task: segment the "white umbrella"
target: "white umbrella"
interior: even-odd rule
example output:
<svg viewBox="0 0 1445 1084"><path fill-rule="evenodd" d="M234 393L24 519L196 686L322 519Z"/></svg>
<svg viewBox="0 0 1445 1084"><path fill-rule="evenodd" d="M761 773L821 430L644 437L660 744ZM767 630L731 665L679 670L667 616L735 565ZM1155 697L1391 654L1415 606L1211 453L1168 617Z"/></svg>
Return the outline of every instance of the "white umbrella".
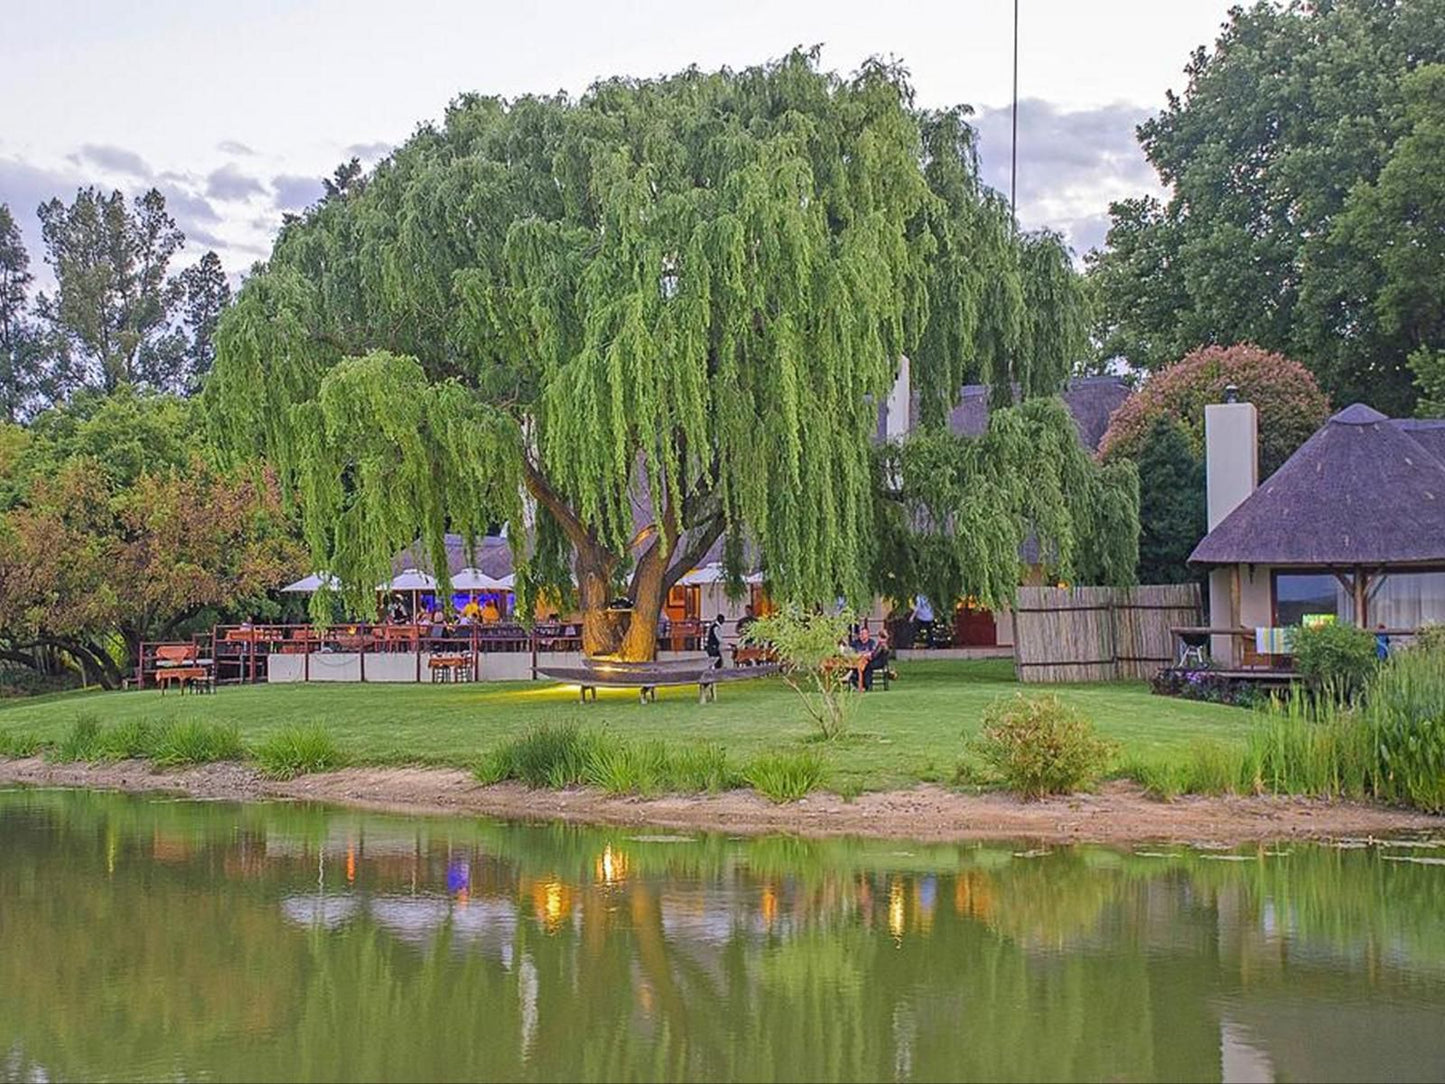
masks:
<svg viewBox="0 0 1445 1084"><path fill-rule="evenodd" d="M328 573L314 573L280 589L282 592L311 594L317 592L324 585L332 589L337 589L341 586L338 581Z"/></svg>
<svg viewBox="0 0 1445 1084"><path fill-rule="evenodd" d="M461 570L451 577L451 583L454 590L463 591L491 591L510 590L512 578L509 574L505 581L489 575L473 566Z"/></svg>
<svg viewBox="0 0 1445 1084"><path fill-rule="evenodd" d="M723 582L726 577L722 565L718 563L711 563L686 572L679 582L684 585L690 586L715 584Z"/></svg>
<svg viewBox="0 0 1445 1084"><path fill-rule="evenodd" d="M435 590L438 584L435 578L415 568L409 568L404 570L389 582L377 585L376 591L430 591Z"/></svg>

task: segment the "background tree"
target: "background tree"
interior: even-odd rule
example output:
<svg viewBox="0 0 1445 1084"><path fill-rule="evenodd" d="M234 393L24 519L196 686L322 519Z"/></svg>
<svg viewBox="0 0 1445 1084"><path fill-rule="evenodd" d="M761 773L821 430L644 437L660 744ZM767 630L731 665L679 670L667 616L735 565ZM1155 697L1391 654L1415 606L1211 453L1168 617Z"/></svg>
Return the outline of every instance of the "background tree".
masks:
<svg viewBox="0 0 1445 1084"><path fill-rule="evenodd" d="M215 354L214 340L220 317L231 299L231 290L219 258L214 251L207 251L197 262L181 272L179 282L183 295L183 322L189 333L184 352L184 378L187 384L186 391L195 391L213 366Z"/></svg>
<svg viewBox="0 0 1445 1084"><path fill-rule="evenodd" d="M134 664L142 641L172 638L205 627L228 611L251 615L267 592L301 567L301 551L282 512L277 485L263 473L225 474L194 454L195 412L189 403L170 397L121 395L109 398L82 398L78 405L46 413L0 461L9 506L0 517L0 658L38 668L60 654L74 660L91 680L115 688Z"/></svg>
<svg viewBox="0 0 1445 1084"><path fill-rule="evenodd" d="M38 308L55 335L48 371L59 392L87 386L109 392L125 384L160 390L184 390L192 386L212 354L211 339L217 317L229 294L215 254L208 254L187 276L171 277L167 269L186 239L165 208L165 198L153 188L128 205L119 190L107 195L87 187L68 206L56 197L38 209L44 241L57 284L55 296L40 294Z"/></svg>
<svg viewBox="0 0 1445 1084"><path fill-rule="evenodd" d="M1416 381L1420 413L1430 416L1445 412L1440 378L1445 375L1445 179L1440 168L1445 161L1445 64L1421 66L1402 80L1406 129L1374 182L1362 182L1351 191L1342 212L1336 217L1317 264L1318 270L1307 279L1303 303L1316 312L1346 312L1351 327L1368 328L1371 336L1391 342L1397 352L1403 352Z"/></svg>
<svg viewBox="0 0 1445 1084"><path fill-rule="evenodd" d="M1254 403L1259 413L1259 463L1261 480L1272 474L1329 417L1330 405L1311 373L1299 363L1247 343L1224 348L1211 346L1196 350L1153 375L1114 412L1100 445L1100 457L1107 462L1121 457L1138 459L1159 417L1166 417L1178 423L1195 456L1202 458L1204 450L1204 406L1225 400L1225 389L1232 384L1238 388L1240 399Z"/></svg>
<svg viewBox="0 0 1445 1084"><path fill-rule="evenodd" d="M918 113L901 70L872 62L848 80L817 70L815 54L797 53L762 68L599 83L580 99L464 97L338 199L329 197L283 230L269 264L250 280L222 321L208 399L219 430L242 452L263 450L300 497L312 559L344 579L358 611L375 605L369 587L388 572L391 554L420 535L440 571L447 528L475 537L496 521L512 522L524 613L539 587L578 581L586 650L648 659L655 652L657 616L668 589L722 538L730 571L740 576L745 545L761 556L778 599L865 598L873 537L871 441L900 356L908 352L924 403L948 402L967 373L1035 392L1057 389L1072 365L1075 309L1026 301L1078 285L1056 240L1019 240L996 198L981 187L964 111ZM625 622L605 606L620 591L633 605ZM1027 270L1051 269L1048 282L1029 284ZM522 487L536 512L524 521Z"/></svg>
<svg viewBox="0 0 1445 1084"><path fill-rule="evenodd" d="M1212 51L1200 47L1187 67L1188 88L1139 129L1140 144L1172 196L1165 205L1146 199L1116 204L1105 250L1089 261L1099 289L1102 350L1143 368L1158 368L1200 344L1250 341L1303 358L1335 401L1367 400L1387 412L1409 412L1415 400L1407 357L1425 345L1439 349L1439 327L1427 310L1380 297L1387 233L1397 229L1389 199L1353 195L1358 186L1376 186L1395 155L1417 153L1402 139L1411 129L1406 77L1415 68L1445 60L1445 0L1392 3L1361 0L1297 1L1281 7L1264 3L1234 9ZM1334 230L1342 215L1353 221L1341 235Z"/></svg>
<svg viewBox="0 0 1445 1084"><path fill-rule="evenodd" d="M0 203L0 419L13 424L25 415L39 389L37 378L42 343L40 333L30 313L29 290L34 278L29 271L29 259L19 230L7 204Z"/></svg>
<svg viewBox="0 0 1445 1084"><path fill-rule="evenodd" d="M1187 583L1200 578L1187 564L1189 555L1207 531L1204 463L1191 444L1190 437L1176 418L1162 413L1156 416L1137 455L1140 530L1137 578L1145 584Z"/></svg>
<svg viewBox="0 0 1445 1084"><path fill-rule="evenodd" d="M988 609L998 609L1013 603L1026 556L1051 580L1081 583L1128 584L1134 582L1139 536L1139 483L1133 464L1125 459L1100 467L1081 445L1070 413L1059 398L1038 398L992 412L985 434L973 439L939 429L878 449L878 540L874 564L874 587L881 595L900 602L918 594L934 599L972 598Z"/></svg>

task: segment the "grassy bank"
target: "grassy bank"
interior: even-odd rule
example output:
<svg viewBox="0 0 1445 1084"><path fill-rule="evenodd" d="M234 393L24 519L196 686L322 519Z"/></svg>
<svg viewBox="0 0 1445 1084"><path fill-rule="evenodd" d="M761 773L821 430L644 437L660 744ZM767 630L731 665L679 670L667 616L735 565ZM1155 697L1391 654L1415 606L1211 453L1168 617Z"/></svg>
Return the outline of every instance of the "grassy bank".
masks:
<svg viewBox="0 0 1445 1084"><path fill-rule="evenodd" d="M234 729L247 750L275 748L295 727L320 724L348 762L366 764L436 764L475 768L503 744L546 726L580 725L602 729L631 743L662 742L677 752L720 746L741 772L780 754L817 753L825 786L845 794L953 780L967 739L978 731L985 707L999 697L1019 691L1009 660L905 663L901 680L890 691L867 694L854 716L848 737L820 744L790 691L773 679L725 686L716 703L700 706L689 689L661 690L656 704L640 705L633 693L603 690L596 704L578 704L575 689L540 683L461 685L289 685L222 688L214 697L159 696L155 691L75 694L12 703L0 709L0 756L8 743L40 742L53 748L69 736L79 716L94 716L105 728L148 725L158 732L179 721L200 720ZM1221 706L1152 696L1142 683L1052 688L1091 717L1099 733L1142 762L1166 764L1187 758L1202 740L1242 749L1251 725L1249 713Z"/></svg>

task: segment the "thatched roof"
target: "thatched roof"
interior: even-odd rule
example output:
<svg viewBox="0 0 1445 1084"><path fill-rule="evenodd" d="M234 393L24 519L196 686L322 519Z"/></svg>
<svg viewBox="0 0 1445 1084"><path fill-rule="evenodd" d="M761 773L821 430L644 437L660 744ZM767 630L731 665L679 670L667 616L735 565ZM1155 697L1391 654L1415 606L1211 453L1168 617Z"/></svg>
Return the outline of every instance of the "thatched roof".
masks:
<svg viewBox="0 0 1445 1084"><path fill-rule="evenodd" d="M1338 412L1198 545L1189 561L1204 565L1249 564L1339 567L1357 565L1414 565L1445 562L1445 421L1395 421L1360 403Z"/></svg>
<svg viewBox="0 0 1445 1084"><path fill-rule="evenodd" d="M1120 379L1112 376L1071 378L1061 395L1073 418L1082 444L1089 452L1097 451L1111 416L1131 393L1131 388ZM982 435L988 429L990 389L983 385L966 385L961 390L959 401L949 413L948 428L956 434L973 437ZM915 399L912 421L916 424L919 420L917 403Z"/></svg>

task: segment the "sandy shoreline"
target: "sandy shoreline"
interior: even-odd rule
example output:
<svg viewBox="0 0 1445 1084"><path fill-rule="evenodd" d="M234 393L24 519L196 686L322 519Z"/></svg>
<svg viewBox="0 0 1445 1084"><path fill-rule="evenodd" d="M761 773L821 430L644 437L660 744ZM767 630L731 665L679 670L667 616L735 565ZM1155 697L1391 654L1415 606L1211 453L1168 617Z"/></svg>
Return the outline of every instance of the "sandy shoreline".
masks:
<svg viewBox="0 0 1445 1084"><path fill-rule="evenodd" d="M849 803L832 794L816 794L801 802L777 806L750 792L648 799L611 797L593 790L535 791L513 783L483 786L461 769L408 767L351 768L284 781L269 780L249 766L229 762L163 772L140 760L98 765L48 763L34 758L0 761L0 783L180 793L199 798L237 800L294 799L399 813L493 816L504 819L623 825L742 834L788 833L806 836L854 835L936 842L960 840L1025 838L1051 842L1135 843L1153 841L1231 844L1263 840L1364 836L1415 831L1445 831L1445 818L1365 804L1276 797L1189 797L1168 801L1152 800L1135 784L1109 783L1096 793L1027 803L1005 794L961 795L936 786L862 795Z"/></svg>

